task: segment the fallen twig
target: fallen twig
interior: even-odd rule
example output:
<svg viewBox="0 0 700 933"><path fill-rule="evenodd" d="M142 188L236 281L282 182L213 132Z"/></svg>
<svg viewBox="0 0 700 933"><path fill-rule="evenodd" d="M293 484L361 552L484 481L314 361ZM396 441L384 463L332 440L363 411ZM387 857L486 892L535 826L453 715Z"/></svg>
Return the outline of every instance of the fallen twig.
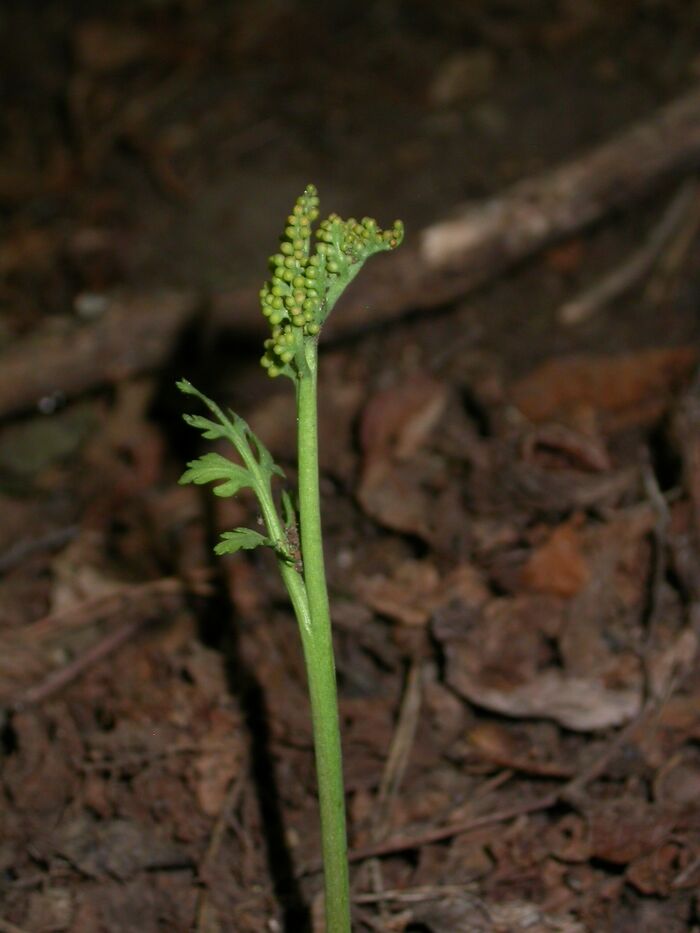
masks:
<svg viewBox="0 0 700 933"><path fill-rule="evenodd" d="M48 405L55 398L68 398L98 386L111 384L159 366L172 351L178 336L196 312L199 302L191 293L155 293L115 298L100 317L92 323L73 323L57 334L55 324L36 331L13 345L0 355L0 417L21 411Z"/></svg>
<svg viewBox="0 0 700 933"><path fill-rule="evenodd" d="M419 660L415 658L409 671L396 729L393 736L376 800L376 820L372 835L377 838L385 835L389 819L391 807L403 779L413 746L420 713L422 698L422 666Z"/></svg>
<svg viewBox="0 0 700 933"><path fill-rule="evenodd" d="M68 628L78 628L92 622L97 618L106 618L118 612L122 614L135 605L142 605L152 599L181 594L185 588L184 582L178 578L168 577L137 584L120 586L109 592L83 601L77 605L47 615L25 626L21 631L22 636L32 639L53 635L58 630Z"/></svg>
<svg viewBox="0 0 700 933"><path fill-rule="evenodd" d="M455 216L428 226L398 251L377 264L348 293L343 314L334 315L323 330L327 338L351 334L396 319L410 310L434 308L459 297L558 239L573 235L613 210L628 206L674 178L700 167L700 90L696 88L605 143L555 169L521 181L498 195L467 207ZM98 320L58 335L48 330L20 340L0 357L0 417L30 408L56 392L69 396L157 367L171 352L178 333L200 304L192 295L153 294L115 304ZM213 296L209 318L213 328L229 327L242 334L261 336L267 325L258 308L257 289L246 287Z"/></svg>
<svg viewBox="0 0 700 933"><path fill-rule="evenodd" d="M391 808L404 776L414 742L422 700L422 664L418 658L414 658L409 671L396 727L394 732L383 772L372 815L371 839L377 840L386 836L390 819ZM379 905L382 921L386 920L381 895L383 888L381 864L378 860L371 860L368 864L373 891Z"/></svg>
<svg viewBox="0 0 700 933"><path fill-rule="evenodd" d="M44 701L65 687L80 676L87 669L103 659L127 642L142 626L142 621L134 621L125 624L107 635L73 661L52 672L40 683L19 694L9 705L10 711L17 712Z"/></svg>
<svg viewBox="0 0 700 933"><path fill-rule="evenodd" d="M612 212L625 207L657 190L674 177L697 170L700 163L700 91L697 87L606 142L548 172L522 180L500 194L465 208L455 217L429 226L397 253L370 270L362 282L348 294L349 307L331 323L329 334L338 335L397 317L406 310L435 307L456 298L559 239L569 237Z"/></svg>
<svg viewBox="0 0 700 933"><path fill-rule="evenodd" d="M410 903L417 903L451 897L462 898L472 900L475 892L470 892L466 884L452 885L427 885L404 889L394 889L383 891L381 899L401 904ZM353 899L356 904L372 904L380 900L380 896L370 893L355 895Z"/></svg>
<svg viewBox="0 0 700 933"><path fill-rule="evenodd" d="M229 785L220 811L218 815L211 834L208 846L200 865L199 874L203 886L199 893L196 911L196 930L200 933L204 933L209 927L210 914L209 889L206 875L209 868L214 864L223 840L225 831L232 812L237 805L245 785L246 772L242 771Z"/></svg>
<svg viewBox="0 0 700 933"><path fill-rule="evenodd" d="M696 178L686 181L674 195L658 223L651 231L646 241L622 264L575 298L565 303L559 310L559 319L563 324L572 325L581 323L632 288L642 279L649 274L660 255L680 229L686 224L696 205L698 187Z"/></svg>
<svg viewBox="0 0 700 933"><path fill-rule="evenodd" d="M166 578L134 586L88 601L73 609L45 617L22 630L22 636L42 637L68 627L73 628L88 624L96 619L133 609L134 605L147 603L155 597L184 594L185 584L176 578ZM149 619L150 614L142 612L139 619L127 622L105 636L72 661L50 673L40 682L24 690L8 703L6 708L12 711L18 711L44 701L78 678L83 672L115 651L136 634Z"/></svg>
<svg viewBox="0 0 700 933"><path fill-rule="evenodd" d="M653 274L644 292L644 299L653 304L659 305L670 300L673 291L677 287L683 264L686 260L700 228L700 198L696 190L696 196L690 210L659 258Z"/></svg>
<svg viewBox="0 0 700 933"><path fill-rule="evenodd" d="M451 824L427 830L412 836L398 836L376 843L350 850L348 859L352 862L362 861L367 858L386 855L417 848L440 841L496 823L509 821L518 817L548 809L555 805L559 800L559 794L554 792L541 798ZM318 870L315 863L308 871Z"/></svg>
<svg viewBox="0 0 700 933"><path fill-rule="evenodd" d="M539 798L496 811L427 830L413 835L399 835L382 841L351 849L349 853L349 861L354 863L365 859L393 854L441 841L497 823L506 822L518 817L548 810L560 803L565 803L576 808L581 807L581 796L586 786L604 772L610 761L644 722L659 709L660 703L653 699L647 702L636 718L612 737L598 757L559 789ZM312 873L320 869L320 862L315 862L304 868L301 874ZM664 699L670 697L670 690Z"/></svg>
<svg viewBox="0 0 700 933"><path fill-rule="evenodd" d="M75 538L79 529L76 524L62 528L53 530L39 537L20 540L0 556L0 573L5 573L19 564L27 558L40 551L58 549Z"/></svg>

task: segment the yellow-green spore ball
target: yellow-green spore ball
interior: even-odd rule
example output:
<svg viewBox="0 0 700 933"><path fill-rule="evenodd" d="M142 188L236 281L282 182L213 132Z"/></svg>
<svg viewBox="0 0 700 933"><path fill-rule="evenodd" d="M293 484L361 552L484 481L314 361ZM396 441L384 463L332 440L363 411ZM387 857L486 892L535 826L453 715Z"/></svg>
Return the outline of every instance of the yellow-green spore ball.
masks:
<svg viewBox="0 0 700 933"><path fill-rule="evenodd" d="M309 185L297 200L286 220L278 251L270 257L271 277L259 294L262 311L271 324L272 339L266 342L266 352L261 363L271 376L296 374L297 362L304 358L298 354L305 339L316 337L326 316L346 284L354 278L360 265L376 252L396 248L403 236L403 226L397 221L389 230L382 230L373 218L363 217L360 221L352 217L345 221L333 212L315 230L314 246L310 240L314 223L318 218L319 200L315 186Z"/></svg>

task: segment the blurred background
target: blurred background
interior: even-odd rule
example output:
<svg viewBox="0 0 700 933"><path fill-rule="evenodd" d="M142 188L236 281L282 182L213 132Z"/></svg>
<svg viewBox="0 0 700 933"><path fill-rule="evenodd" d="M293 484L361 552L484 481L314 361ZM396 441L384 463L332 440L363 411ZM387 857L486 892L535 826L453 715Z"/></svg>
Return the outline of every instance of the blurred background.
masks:
<svg viewBox="0 0 700 933"><path fill-rule="evenodd" d="M7 220L3 249L3 325L8 338L30 328L40 314L66 314L85 293L101 293L121 285L163 285L217 291L259 280L283 215L303 185L314 179L327 205L343 214L373 210L387 218L401 215L412 233L462 202L484 196L594 144L688 86L696 78L698 13L694 3L641 0L562 2L378 3L205 2L153 3L6 3L2 13L3 100L0 193Z"/></svg>
<svg viewBox="0 0 700 933"><path fill-rule="evenodd" d="M320 931L314 778L303 671L292 618L267 555L214 562L210 549L218 531L258 518L248 499L218 502L176 482L200 442L183 427L174 380L183 376L248 417L292 478L294 474L294 414L289 385L267 378L258 365L263 324L255 299L290 206L309 181L319 187L322 213L404 219L406 256L377 257L346 318L325 338L321 409L323 492L345 740L357 930L695 930L700 837L693 803L700 780L695 659L700 440L695 377L698 332L700 3L689 0L377 0L373 3L225 0L8 0L0 7L0 566L0 930ZM472 208L477 234L515 192L516 206L481 253L423 273L428 233ZM534 816L468 833L444 828L548 794L606 753L603 777L580 810L544 806ZM568 218L539 239L513 187L534 178L549 220L564 203ZM669 715L653 738L631 737L617 759L604 744L616 730L650 714L649 696ZM626 186L588 155L611 142L634 183ZM557 195L556 169L580 164L583 196ZM367 862L360 850L413 832L416 841ZM652 157L625 134L638 122L656 136ZM685 96L687 114L672 129L662 114Z"/></svg>

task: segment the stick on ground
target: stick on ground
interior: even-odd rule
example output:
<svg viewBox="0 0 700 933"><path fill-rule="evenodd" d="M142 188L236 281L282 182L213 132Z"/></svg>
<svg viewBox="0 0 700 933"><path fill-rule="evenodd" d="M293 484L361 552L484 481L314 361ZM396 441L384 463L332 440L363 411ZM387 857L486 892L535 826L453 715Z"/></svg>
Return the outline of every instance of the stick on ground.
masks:
<svg viewBox="0 0 700 933"><path fill-rule="evenodd" d="M326 338L351 334L399 318L408 311L434 308L457 299L557 240L573 235L616 210L626 208L672 181L700 169L700 88L695 88L615 137L556 168L519 182L499 194L467 207L411 236L401 251L388 256L367 271L345 297L343 313L333 316L324 329ZM52 332L29 335L0 356L0 417L35 407L40 400L58 391L67 397L158 367L170 354L182 328L201 306L194 296L145 294L109 309L97 322L79 326L60 336ZM211 322L215 328L227 327L241 334L260 336L267 328L257 302L257 289L243 288L212 297Z"/></svg>

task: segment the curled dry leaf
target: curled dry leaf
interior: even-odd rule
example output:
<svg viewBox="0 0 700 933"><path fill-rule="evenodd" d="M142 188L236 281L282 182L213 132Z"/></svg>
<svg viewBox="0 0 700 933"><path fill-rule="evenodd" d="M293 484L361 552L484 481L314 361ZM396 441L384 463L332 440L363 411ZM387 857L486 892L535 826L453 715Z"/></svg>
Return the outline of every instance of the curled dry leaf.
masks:
<svg viewBox="0 0 700 933"><path fill-rule="evenodd" d="M595 508L615 508L639 486L639 472L636 465L598 475L587 475L577 471L557 471L556 475L549 471L541 471L539 476L530 472L529 476L520 475L521 488L525 494L523 498L530 497L530 504L535 508L542 508L545 512ZM541 486L538 490L538 479Z"/></svg>
<svg viewBox="0 0 700 933"><path fill-rule="evenodd" d="M688 380L698 358L697 349L690 347L679 347L647 350L634 353L607 357L597 356L562 356L547 362L514 385L511 391L511 398L520 411L532 421L539 422L571 413L585 405L601 412L618 412L631 409L648 400L668 400L671 392Z"/></svg>
<svg viewBox="0 0 700 933"><path fill-rule="evenodd" d="M640 487L638 466L595 471L580 461L567 456L548 457L537 447L533 450L523 445L519 438L508 438L495 445L493 461L484 477L485 496L491 507L501 513L514 509L541 512L548 514L558 514L581 509L614 507Z"/></svg>
<svg viewBox="0 0 700 933"><path fill-rule="evenodd" d="M469 731L467 737L470 747L481 758L502 767L523 773L548 777L572 777L571 764L549 759L547 746L542 747L539 743L529 740L529 734L523 731L519 733L501 724L493 722L482 722Z"/></svg>
<svg viewBox="0 0 700 933"><path fill-rule="evenodd" d="M584 432L565 425L552 422L536 426L526 434L522 442L522 455L525 462L534 462L550 468L567 467L592 472L604 472L611 469L612 464L603 438L590 431Z"/></svg>
<svg viewBox="0 0 700 933"><path fill-rule="evenodd" d="M623 724L637 715L641 707L639 687L612 689L605 688L603 679L569 677L554 669L540 671L530 682L515 685L511 688L500 688L489 685L486 679L464 672L458 656L451 652L447 681L460 693L475 704L502 714L521 718L531 717L551 719L574 731L593 731Z"/></svg>
<svg viewBox="0 0 700 933"><path fill-rule="evenodd" d="M472 703L505 715L521 718L531 717L550 719L572 730L587 731L609 728L627 722L640 711L642 696L642 674L640 665L630 655L610 656L604 664L586 676L569 673L558 666L558 659L551 649L551 639L556 636L563 623L561 603L537 596L491 600L476 618L466 612L463 632L454 630L444 642L447 684Z"/></svg>

